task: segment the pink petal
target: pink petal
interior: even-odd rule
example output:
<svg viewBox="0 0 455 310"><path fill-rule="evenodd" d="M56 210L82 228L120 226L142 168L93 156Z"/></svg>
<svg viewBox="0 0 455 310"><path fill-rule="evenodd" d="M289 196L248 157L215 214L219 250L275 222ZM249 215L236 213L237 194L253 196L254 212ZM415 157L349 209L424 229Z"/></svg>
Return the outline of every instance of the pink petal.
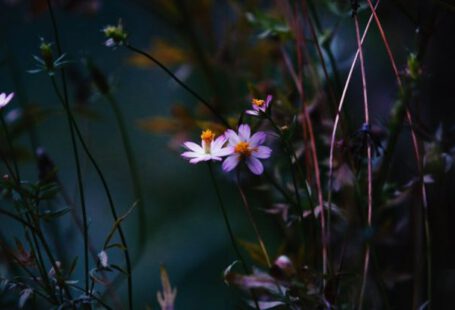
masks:
<svg viewBox="0 0 455 310"><path fill-rule="evenodd" d="M246 164L253 174L258 175L262 174L264 170L264 168L261 162L256 158L251 156L246 159Z"/></svg>
<svg viewBox="0 0 455 310"><path fill-rule="evenodd" d="M265 159L269 158L271 155L272 151L269 147L265 146L259 146L255 152L253 152L252 156L257 157L255 158Z"/></svg>
<svg viewBox="0 0 455 310"><path fill-rule="evenodd" d="M265 102L265 108L267 108L271 102L273 98L273 96L269 94L269 96L268 94Z"/></svg>
<svg viewBox="0 0 455 310"><path fill-rule="evenodd" d="M228 172L234 169L238 164L240 159L238 154L235 154L230 156L225 159L222 165L222 169L226 172Z"/></svg>
<svg viewBox="0 0 455 310"><path fill-rule="evenodd" d="M196 152L203 152L203 148L199 145L193 142L192 142L189 141L184 143L184 146L190 150Z"/></svg>
<svg viewBox="0 0 455 310"><path fill-rule="evenodd" d="M248 141L249 137L250 139L251 130L249 126L250 125L245 124L241 124L243 125L240 125L238 130L239 136L242 141Z"/></svg>
<svg viewBox="0 0 455 310"><path fill-rule="evenodd" d="M265 132L263 132L259 131L254 134L253 135L248 142L249 142L252 147L255 147L264 142L266 138L266 136Z"/></svg>

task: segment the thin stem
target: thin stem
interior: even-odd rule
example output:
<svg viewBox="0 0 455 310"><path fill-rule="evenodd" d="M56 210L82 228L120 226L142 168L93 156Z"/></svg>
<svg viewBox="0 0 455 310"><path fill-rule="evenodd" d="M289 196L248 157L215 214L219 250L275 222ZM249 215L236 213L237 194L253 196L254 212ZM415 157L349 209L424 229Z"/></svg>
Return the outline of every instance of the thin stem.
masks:
<svg viewBox="0 0 455 310"><path fill-rule="evenodd" d="M84 254L84 283L87 291L89 287L89 272L88 241L88 227L87 210L85 202L85 198L84 187L82 179L82 175L80 159L73 125L72 124L71 117L67 113L67 120L70 132L71 141L72 145L73 156L75 161L78 186L79 194L81 205L82 216L83 224L83 232ZM56 83L55 78L52 76L51 78L53 86L56 92L58 92L58 87ZM68 106L68 102L63 99L62 104L66 107Z"/></svg>
<svg viewBox="0 0 455 310"><path fill-rule="evenodd" d="M305 93L303 83L303 60L302 45L307 50L306 44L300 26L296 17L294 19L294 31L296 32L297 48L298 74L296 74L289 60L286 63L289 71L294 77L294 82L300 97L302 113L305 121L302 126L304 131L306 130L309 135L310 147L310 154L315 176L317 197L321 210L320 217L322 252L322 271L325 276L328 270L328 250L326 232L326 224L324 210L323 192L322 191L320 171L315 138L311 118L305 104ZM325 286L325 279L323 282L323 286ZM315 216L314 210L313 212Z"/></svg>
<svg viewBox="0 0 455 310"><path fill-rule="evenodd" d="M224 221L233 247L237 257L240 261L246 274L250 274L251 272L246 263L240 251L231 226L228 217L227 212L222 199L221 195L213 170L212 166L210 162L208 162L208 167L212 182L214 186L217 197L223 216ZM251 293L255 304L256 309L259 310L260 308L255 293L251 289Z"/></svg>
<svg viewBox="0 0 455 310"><path fill-rule="evenodd" d="M236 183L245 209L249 220L254 230L257 239L265 260L268 268L272 266L269 255L265 246L265 244L260 234L256 223L254 219L249 205L245 194L240 182L240 174L238 169L237 172L237 181Z"/></svg>
<svg viewBox="0 0 455 310"><path fill-rule="evenodd" d="M328 208L328 222L327 226L330 227L331 219L331 205L332 201L333 179L333 170L334 154L336 135L337 130L340 119L341 113L345 100L348 88L351 80L355 65L359 56L360 50L358 47L357 50L348 73L341 97L338 106L337 113L335 117L334 123L331 136L329 156L328 188L328 196L327 200ZM370 26L373 19L373 14L371 14L368 21L363 33L360 41L361 45L362 45ZM330 241L330 230L328 230L328 238ZM379 4L380 0L376 1L376 8Z"/></svg>
<svg viewBox="0 0 455 310"><path fill-rule="evenodd" d="M63 98L58 88L56 88L55 79L53 83L56 92L60 100L63 105L65 110L71 121L71 123L74 128L76 134L84 150L90 161L94 167L99 177L108 200L109 205L112 216L115 222L118 222L118 217L117 213L112 196L103 173L97 163L87 146L82 136L82 135L69 107L65 103ZM118 230L121 242L124 249L124 254L127 268L128 276L128 298L129 308L133 310L133 296L132 277L132 273L131 262L129 252L127 245L125 236L121 225L119 222Z"/></svg>
<svg viewBox="0 0 455 310"><path fill-rule="evenodd" d="M84 256L84 277L85 289L88 290L89 286L89 267L88 244L88 228L87 209L85 201L85 197L80 160L75 136L73 127L71 123L71 117L67 112L67 120L70 132L73 154L76 166L76 171L81 207L83 223L83 234ZM59 58L62 54L62 51L60 42L60 38L57 24L52 5L50 0L47 0L47 5L49 10L54 32L54 37L55 39ZM61 72L61 76L63 87L64 99L62 100L62 104L69 108L68 93L65 72L62 66ZM56 91L59 90L54 77L52 75L52 83Z"/></svg>
<svg viewBox="0 0 455 310"><path fill-rule="evenodd" d="M360 67L361 71L362 85L364 105L364 123L368 125L370 124L369 115L368 99L367 92L366 75L365 71L363 51L360 36L359 24L357 15L355 13L354 17L356 36L360 59ZM370 230L371 228L372 213L373 203L373 191L372 159L371 144L367 139L367 159L368 181L368 206L367 225ZM365 255L363 275L361 288L359 300L359 309L361 310L363 305L363 301L364 295L367 279L369 267L370 254L370 250L369 241L367 242Z"/></svg>
<svg viewBox="0 0 455 310"><path fill-rule="evenodd" d="M116 119L120 132L122 140L124 150L126 155L129 168L135 196L137 200L137 204L139 220L139 252L142 253L146 243L147 238L146 219L145 208L143 194L140 182L137 165L134 154L128 134L124 119L121 111L117 102L110 92L105 95L109 102L115 115Z"/></svg>
<svg viewBox="0 0 455 310"><path fill-rule="evenodd" d="M19 186L20 184L20 175L18 165L14 155L14 149L13 144L11 138L9 134L8 128L5 122L3 115L3 111L0 111L0 118L3 129L4 130L8 146L11 156L13 164L15 174L15 178L18 184Z"/></svg>
<svg viewBox="0 0 455 310"><path fill-rule="evenodd" d="M432 278L431 255L431 235L428 214L428 204L426 186L423 180L423 165L419 149L419 141L414 130L412 117L407 102L404 101L407 121L409 122L411 130L411 136L419 174L419 180L422 198L422 205L424 214L425 237L427 246L426 249L427 271L427 295L429 302L428 308L431 309ZM371 0L367 0L369 6L379 30L382 39L396 79L400 88L403 88L403 83L401 79L395 59L391 50L390 45L386 36L379 18L376 12L376 8L372 6ZM384 169L384 180L387 173L389 160L387 161Z"/></svg>
<svg viewBox="0 0 455 310"><path fill-rule="evenodd" d="M223 216L224 221L234 250L244 269L245 273L247 273L247 274L251 272L247 266L247 265L240 251L236 240L230 223L228 217L219 189L216 179L214 175L212 166L210 162L208 162L209 173L210 173L211 178L217 197Z"/></svg>
<svg viewBox="0 0 455 310"><path fill-rule="evenodd" d="M196 92L181 80L169 69L157 59L151 55L133 46L129 43L126 43L125 46L132 51L142 55L150 60L160 67L163 70L176 82L183 88L202 103L211 111L226 128L231 128L228 122L209 102L204 99Z"/></svg>

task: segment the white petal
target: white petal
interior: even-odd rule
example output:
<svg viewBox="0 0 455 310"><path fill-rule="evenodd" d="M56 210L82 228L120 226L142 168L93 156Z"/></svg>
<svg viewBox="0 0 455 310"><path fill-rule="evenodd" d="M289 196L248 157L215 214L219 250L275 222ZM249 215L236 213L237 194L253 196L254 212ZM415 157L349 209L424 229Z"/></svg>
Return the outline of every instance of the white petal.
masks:
<svg viewBox="0 0 455 310"><path fill-rule="evenodd" d="M202 156L195 158L191 159L190 162L190 163L195 164L202 161L207 161L211 159L211 156L209 155L202 155Z"/></svg>
<svg viewBox="0 0 455 310"><path fill-rule="evenodd" d="M192 142L189 141L184 143L184 146L188 149L195 152L203 152L203 148L199 145L193 142Z"/></svg>
<svg viewBox="0 0 455 310"><path fill-rule="evenodd" d="M194 158L198 157L203 156L203 154L195 152L193 152L187 151L189 152L185 152L181 154L182 157L189 158Z"/></svg>
<svg viewBox="0 0 455 310"><path fill-rule="evenodd" d="M221 148L226 142L226 137L224 136L220 136L214 140L211 145L212 146L212 150L216 150Z"/></svg>
<svg viewBox="0 0 455 310"><path fill-rule="evenodd" d="M260 115L259 114L257 111L253 110L246 110L245 113L249 115L256 116Z"/></svg>
<svg viewBox="0 0 455 310"><path fill-rule="evenodd" d="M234 153L234 147L227 147L223 148L217 149L212 148L211 153L215 156L221 156L221 157L230 155Z"/></svg>

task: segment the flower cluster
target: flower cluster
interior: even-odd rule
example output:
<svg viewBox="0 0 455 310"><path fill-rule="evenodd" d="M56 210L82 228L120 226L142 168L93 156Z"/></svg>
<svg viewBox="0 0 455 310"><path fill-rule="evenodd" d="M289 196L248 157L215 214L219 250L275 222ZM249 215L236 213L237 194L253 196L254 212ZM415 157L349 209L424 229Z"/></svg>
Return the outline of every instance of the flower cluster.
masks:
<svg viewBox="0 0 455 310"><path fill-rule="evenodd" d="M271 155L272 151L269 147L262 145L266 139L266 133L261 131L252 134L249 124L241 124L237 132L231 129L226 130L224 134L215 139L215 134L210 130L204 130L201 135L201 145L189 141L184 143L184 147L188 150L180 155L194 164L205 161L222 161L223 157L226 157L222 164L222 169L226 172L231 171L237 167L240 162L244 162L251 172L257 175L261 175L265 171L260 159L268 159ZM269 94L266 100L253 99L253 110L246 111L248 114L257 115L261 112L265 112L272 98Z"/></svg>

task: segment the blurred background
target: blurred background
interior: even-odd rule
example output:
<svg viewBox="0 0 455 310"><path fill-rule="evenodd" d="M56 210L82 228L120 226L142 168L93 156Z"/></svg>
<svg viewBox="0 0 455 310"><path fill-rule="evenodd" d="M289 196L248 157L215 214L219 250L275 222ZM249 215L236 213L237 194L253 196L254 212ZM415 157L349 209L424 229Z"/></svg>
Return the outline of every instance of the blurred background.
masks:
<svg viewBox="0 0 455 310"><path fill-rule="evenodd" d="M153 54L202 95L215 103L225 116L235 119L247 105L252 86L260 90L275 89L284 86L281 57L272 37L246 14L273 16L277 21L278 36L285 9L279 1L179 1L61 0L53 2L65 58L70 90L70 103L90 149L105 174L120 214L125 213L135 201L128 167L117 124L109 103L96 89L85 63L88 58L105 74L125 119L139 170L140 181L144 196L147 241L144 253L135 264L133 275L135 303L142 310L147 304L157 308L156 293L161 287L159 271L160 263L166 266L172 282L178 289L176 309L241 309L241 296L223 283L223 270L235 260L217 202L207 167L203 165L190 165L180 157L182 141L197 140L204 123L215 120L203 107L156 66L125 48L109 48L104 45L103 26L116 24L121 19L133 45ZM8 124L15 129L15 141L23 179L38 180L38 171L32 145L43 148L58 170L58 176L72 201L78 203L77 181L67 121L46 73L29 74L37 65L32 55L39 55L40 40L56 42L46 0L1 0L0 5L0 92L16 92L16 97L4 111ZM422 138L434 137L438 129L443 131L443 147L449 152L453 145L455 45L452 32L455 28L454 5L440 1L416 1L394 0L381 3L378 11L400 68L404 70L409 53L422 48L421 60L424 73L420 97L415 107L416 119ZM455 273L455 256L452 226L454 193L453 173L448 175L443 187L431 187L433 203L441 208L430 212L435 224L433 233L435 278L441 280L440 301L454 293ZM376 26L372 25L364 49L373 122L380 128L384 127L396 98L397 86ZM343 85L355 51L355 34L348 1L315 1L324 35L336 30L331 46L339 72L337 94ZM98 178L86 157L82 156L84 185L90 222L90 239L95 249L99 250L112 225L106 198ZM233 180L216 168L216 175L237 236L248 241L254 240ZM54 227L47 227L50 235L65 236L55 241L55 248L68 254L62 260L82 254L82 236L70 216ZM270 202L259 191L251 190L249 196L263 232L274 256L279 253L275 221L258 211ZM394 177L402 182L415 172L408 128L404 128L394 163L403 172ZM352 132L362 124L360 76L356 69L347 102ZM138 254L138 210L134 210L124 224L133 257ZM0 218L2 235L8 240L21 233L21 228L5 218ZM367 9L360 12L362 26L367 22ZM81 259L74 278L82 278ZM261 180L251 179L252 189L261 185ZM110 261L123 259L113 251ZM60 197L54 204L63 206L66 202ZM125 280L118 291L125 293ZM409 306L407 299L397 305ZM423 30L429 35L418 36ZM79 210L73 210L79 218Z"/></svg>

